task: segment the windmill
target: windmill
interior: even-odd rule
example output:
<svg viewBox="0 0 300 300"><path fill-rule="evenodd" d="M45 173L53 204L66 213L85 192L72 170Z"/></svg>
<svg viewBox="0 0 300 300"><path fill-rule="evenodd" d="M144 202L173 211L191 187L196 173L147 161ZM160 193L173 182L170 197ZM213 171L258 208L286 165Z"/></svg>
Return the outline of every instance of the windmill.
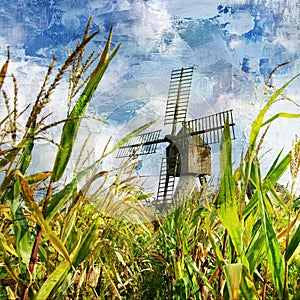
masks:
<svg viewBox="0 0 300 300"><path fill-rule="evenodd" d="M172 70L168 94L164 124L172 126L171 134L161 137L161 130L140 134L129 141L119 149L117 157L120 158L151 154L156 152L158 144L163 143L170 143L166 148L165 156L162 160L157 195L155 203L157 211L161 212L173 206L175 179L186 176L199 178L201 185L205 182L206 176L211 176L211 151L210 144L219 143L221 137L225 122L228 121L230 126L231 138L235 140L234 126L232 110L223 111L215 114L192 120L186 120L187 111L194 67ZM181 127L177 132L177 126L181 123Z"/></svg>

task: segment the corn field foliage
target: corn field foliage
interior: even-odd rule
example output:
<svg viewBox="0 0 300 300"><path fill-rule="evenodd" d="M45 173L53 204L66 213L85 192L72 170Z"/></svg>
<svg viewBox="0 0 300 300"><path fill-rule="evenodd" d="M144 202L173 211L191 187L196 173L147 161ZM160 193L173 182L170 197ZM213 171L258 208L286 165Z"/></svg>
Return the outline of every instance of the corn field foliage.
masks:
<svg viewBox="0 0 300 300"><path fill-rule="evenodd" d="M88 157L84 157L84 150L79 159L77 171L72 178L66 177L66 169L77 141L76 137L82 119L97 87L120 45L111 50L112 30L102 53L85 54L86 46L98 32L89 34L91 20L74 51L69 53L65 62L56 72L55 57L50 64L39 92L27 107L19 107L17 78L9 72L10 53L8 48L7 59L0 71L0 88L7 113L2 112L0 139L0 165L1 171L0 194L0 299L300 299L300 240L299 211L300 201L295 194L300 162L300 142L295 138L287 155L278 154L263 177L260 162L261 148L267 136L268 128L279 118L299 118L300 114L281 112L266 120L267 113L276 100L285 101L284 89L296 79L297 75L278 89L274 89L267 81L264 93L264 105L252 125L247 150L242 156L238 167L233 171L231 155L232 147L228 125L225 126L220 150L221 181L217 190L211 188L208 184L196 192L171 214L151 222L112 219L107 213L110 208L114 208L115 200L131 203L141 201L142 195L133 182L132 165L128 162L122 169L127 178L118 179L106 188L110 171L101 169L102 160L112 152L105 151L99 158L87 165ZM62 80L69 81L68 97L65 101L68 111L65 119L50 124L43 112ZM57 149L52 170L29 173L34 148L40 139L56 145ZM57 126L61 126L60 140L54 141L47 137L47 131ZM146 128L147 124L121 140L112 151ZM290 184L286 187L278 183L285 172L290 172ZM20 124L20 118L27 118L26 124ZM10 81L14 91L7 91Z"/></svg>

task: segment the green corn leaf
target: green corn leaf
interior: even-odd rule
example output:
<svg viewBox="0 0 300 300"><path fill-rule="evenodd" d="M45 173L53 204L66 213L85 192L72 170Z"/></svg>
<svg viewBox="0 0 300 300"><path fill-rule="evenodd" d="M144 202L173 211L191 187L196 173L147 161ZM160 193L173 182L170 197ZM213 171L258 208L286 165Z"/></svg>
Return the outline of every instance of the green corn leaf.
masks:
<svg viewBox="0 0 300 300"><path fill-rule="evenodd" d="M97 161L90 166L78 173L75 178L72 179L62 190L55 194L54 194L50 197L49 204L46 211L45 215L45 219L48 221L52 220L52 219L56 214L66 203L72 194L76 189L79 183L90 170L99 162Z"/></svg>
<svg viewBox="0 0 300 300"><path fill-rule="evenodd" d="M291 79L281 87L273 93L266 104L260 112L255 120L252 124L252 128L250 133L249 148L249 154L252 155L255 148L259 133L260 130L264 123L263 121L266 113L269 109L270 107L287 86L297 78L300 74L297 74Z"/></svg>
<svg viewBox="0 0 300 300"><path fill-rule="evenodd" d="M79 248L77 248L76 253L74 253L73 264L75 268L89 255L91 250L95 247L97 239L98 239L98 233L99 229L100 219L99 219L95 221L94 222L87 231L83 234L83 238Z"/></svg>
<svg viewBox="0 0 300 300"><path fill-rule="evenodd" d="M300 248L300 227L299 225L295 233L290 241L288 246L286 250L284 258L285 258L285 261L289 262L293 257L296 252L296 250Z"/></svg>
<svg viewBox="0 0 300 300"><path fill-rule="evenodd" d="M272 224L269 219L268 212L265 201L269 201L268 200L265 195L265 191L263 187L264 183L261 177L260 169L258 165L255 171L255 180L257 188L257 197L259 206L259 210L262 227L262 231L264 236L265 244L265 249L266 247L269 268L271 272L274 285L278 297L282 300L282 294L284 283L284 268L283 261L279 245L275 231Z"/></svg>
<svg viewBox="0 0 300 300"><path fill-rule="evenodd" d="M61 284L63 280L67 275L70 269L70 264L66 261L62 261L58 266L48 277L46 281L45 281L35 297L36 300L45 299L50 299L50 296L53 291L53 289L58 288Z"/></svg>
<svg viewBox="0 0 300 300"><path fill-rule="evenodd" d="M213 249L216 256L217 263L220 268L222 268L225 263L225 261L223 257L221 249L220 250L215 240L216 238L211 234L213 233L209 233L209 236L208 236Z"/></svg>
<svg viewBox="0 0 300 300"><path fill-rule="evenodd" d="M262 194L260 190L258 192L258 197L260 209L260 214L262 222L262 227L265 238L265 246L267 250L267 254L269 265L268 263L272 276L272 278L277 295L280 300L283 296L282 294L284 283L284 267L279 245L275 231L269 219Z"/></svg>
<svg viewBox="0 0 300 300"><path fill-rule="evenodd" d="M62 241L64 244L66 243L69 236L74 228L76 224L77 216L77 211L75 211L75 212L71 210L69 215L68 213L67 217L66 215L66 220L65 225L63 229L62 237Z"/></svg>
<svg viewBox="0 0 300 300"><path fill-rule="evenodd" d="M110 45L112 36L112 30L111 30L104 50L101 56L100 61L92 74L90 79L85 88L71 112L69 118L65 123L63 127L63 131L61 137L60 145L57 153L54 165L51 180L56 181L62 177L71 155L81 120L97 87L105 72L110 62L116 54L120 46L120 43L109 56Z"/></svg>
<svg viewBox="0 0 300 300"><path fill-rule="evenodd" d="M292 206L291 209L294 209L298 207L299 205L300 207L300 199L297 199Z"/></svg>
<svg viewBox="0 0 300 300"><path fill-rule="evenodd" d="M227 283L227 285L230 297L231 300L238 300L239 298L239 289L242 277L243 264L239 263L234 263L236 264L228 264L224 266L224 271Z"/></svg>
<svg viewBox="0 0 300 300"><path fill-rule="evenodd" d="M290 160L290 156L288 153L279 163L279 159L283 151L283 149L282 149L274 161L267 174L265 178L269 178L268 179L272 184L276 183L287 169L289 166Z"/></svg>
<svg viewBox="0 0 300 300"><path fill-rule="evenodd" d="M244 266L243 265L242 275L240 285L240 289L241 299L252 299L250 300L260 299L260 298L256 290L253 282L253 278L249 273L248 269Z"/></svg>
<svg viewBox="0 0 300 300"><path fill-rule="evenodd" d="M257 195L257 191L256 191L251 198L249 202L246 206L242 214L243 218L246 218L249 214L253 212L253 210L257 207L258 201Z"/></svg>
<svg viewBox="0 0 300 300"><path fill-rule="evenodd" d="M0 233L0 244L2 249L3 249L12 255L15 255L13 256L18 257L18 255L14 248L13 247L8 245L7 242L6 238L5 237L1 231Z"/></svg>
<svg viewBox="0 0 300 300"><path fill-rule="evenodd" d="M265 194L266 198L270 201L268 202L272 204L273 201L270 199L269 194L270 193L275 201L287 212L289 210L287 206L281 198L279 197L277 192L273 185L267 179L265 182L267 188Z"/></svg>
<svg viewBox="0 0 300 300"><path fill-rule="evenodd" d="M273 187L271 190L270 189L272 185L273 185L278 181L287 169L289 166L290 160L290 156L288 153L279 163L280 154L283 152L281 151L274 161L262 183L262 190L263 188L265 194L270 190L272 193L272 191L276 193L276 192ZM256 207L258 202L257 193L255 192L251 198L249 203L246 206L242 214L244 218L245 217ZM256 158L253 162L252 160L250 176L251 181L254 185L255 187L258 183L257 182L256 174L257 168L260 168L259 163L257 159Z"/></svg>
<svg viewBox="0 0 300 300"><path fill-rule="evenodd" d="M252 240L250 245L247 250L246 255L247 258L249 263L249 270L250 274L253 274L258 265L260 264L263 259L265 259L266 253L265 242L265 238L264 234L261 233L258 237L255 235Z"/></svg>
<svg viewBox="0 0 300 300"><path fill-rule="evenodd" d="M235 193L235 184L232 173L231 144L230 131L228 121L225 124L222 138L220 156L221 181L219 197L218 198L218 214L222 223L227 230L230 237L237 253L237 254L241 256L243 252L242 239L242 224L239 219L237 201Z"/></svg>
<svg viewBox="0 0 300 300"><path fill-rule="evenodd" d="M23 149L20 161L20 170L22 174L26 174L25 173L30 164L32 157L32 152L34 145L35 124L33 124L28 134L28 137L25 139L24 144L25 145Z"/></svg>
<svg viewBox="0 0 300 300"><path fill-rule="evenodd" d="M272 225L268 217L266 216L265 222L266 234L266 239L268 250L268 255L270 264L269 265L271 271L274 284L277 291L278 297L281 298L282 296L283 287L284 283L284 267L281 254L279 245L276 234Z"/></svg>
<svg viewBox="0 0 300 300"><path fill-rule="evenodd" d="M283 112L281 112L277 114L270 118L261 125L264 126L272 122L278 118L300 118L300 114L295 114Z"/></svg>
<svg viewBox="0 0 300 300"><path fill-rule="evenodd" d="M57 237L48 224L45 220L41 211L38 205L35 201L33 197L33 192L30 187L21 173L16 171L16 175L18 175L21 183L22 191L24 195L25 202L31 211L37 222L42 229L45 236L50 240L53 247L68 261L70 265L72 264L68 253L66 249L61 240Z"/></svg>
<svg viewBox="0 0 300 300"><path fill-rule="evenodd" d="M208 278L201 272L195 263L190 256L186 256L185 255L184 260L187 265L187 266L191 267L194 271L201 279L205 285L213 295L215 295L215 291L214 289L209 282Z"/></svg>
<svg viewBox="0 0 300 300"><path fill-rule="evenodd" d="M30 280L30 276L28 268L30 260L32 247L31 238L30 240L31 235L28 223L23 211L19 197L21 188L19 180L15 177L11 188L7 192L7 196L10 207L13 223L13 228L15 239L15 249L18 255L18 259L20 267L20 276L25 280Z"/></svg>

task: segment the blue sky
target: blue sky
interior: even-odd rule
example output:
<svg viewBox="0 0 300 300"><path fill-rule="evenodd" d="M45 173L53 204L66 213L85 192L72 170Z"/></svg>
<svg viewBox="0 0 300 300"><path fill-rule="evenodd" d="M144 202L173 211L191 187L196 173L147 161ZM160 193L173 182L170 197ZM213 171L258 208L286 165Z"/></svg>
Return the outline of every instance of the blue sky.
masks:
<svg viewBox="0 0 300 300"><path fill-rule="evenodd" d="M195 71L190 102L189 117L194 118L232 108L235 110L238 138L235 149L237 158L247 142L246 136L251 127L251 123L264 101L260 97L260 90L269 73L277 64L287 61L292 62L279 71L274 78L274 85L278 87L300 70L300 43L299 34L300 6L298 1L274 0L237 0L231 1L209 0L193 0L189 1L177 0L90 0L86 1L74 0L56 1L28 0L18 1L2 0L0 6L0 64L5 60L7 45L11 47L12 57L11 72L15 72L20 82L20 94L23 98L24 105L30 101L30 95L37 91L44 71L54 53L61 60L66 57L66 47L72 48L81 36L89 17L93 16L92 30L102 30L89 49L101 50L110 27L114 25L113 46L122 41L121 49L110 67L92 103L90 110L97 115L111 120L116 132L127 132L146 121L163 118L170 73L173 68L194 65ZM270 141L266 148L274 148L275 152L283 146L288 149L297 131L297 123L284 120L270 131ZM289 96L299 103L299 82L288 89ZM296 106L279 103L274 113L279 110L296 111ZM58 114L60 102L55 98L48 109ZM97 126L87 124L88 129L99 133ZM255 99L255 89L260 100Z"/></svg>

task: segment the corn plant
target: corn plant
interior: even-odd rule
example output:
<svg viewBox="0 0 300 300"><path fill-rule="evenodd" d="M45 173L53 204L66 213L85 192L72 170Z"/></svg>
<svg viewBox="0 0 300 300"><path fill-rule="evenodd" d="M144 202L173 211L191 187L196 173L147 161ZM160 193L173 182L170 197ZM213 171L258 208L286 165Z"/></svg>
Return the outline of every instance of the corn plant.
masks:
<svg viewBox="0 0 300 300"><path fill-rule="evenodd" d="M1 293L7 298L17 298L26 299L30 298L45 299L50 295L55 295L59 287L87 256L94 243L99 226L99 219L95 219L89 226L76 234L71 234L76 222L75 218L78 213L74 209L82 206L83 191L76 192L78 184L91 170L99 166L101 159L79 173L69 183L62 186L59 182L65 171L73 150L81 120L103 75L109 64L119 49L120 44L109 54L112 35L111 30L104 51L99 55L92 54L84 59L85 47L99 32L89 33L91 18L82 39L51 81L54 66L56 58L51 62L40 90L32 107L23 132L17 127L17 118L30 108L27 107L19 113L18 108L18 90L16 80L13 74L14 92L13 109L10 108L9 98L4 88L4 82L7 78L7 72L9 64L9 50L7 60L1 69L0 86L7 110L7 115L1 122L2 132L0 168L3 174L0 190L1 194L1 206L2 223L1 230L2 260L1 273L6 279L1 285ZM32 153L37 139L50 128L56 126L63 122L62 133L52 171L28 174L27 170L31 163ZM69 98L65 102L70 108L66 119L50 124L46 124L46 118L41 113L51 99L53 92L69 71ZM63 216L58 215L61 209L66 209L66 204L73 213L73 217L66 215L70 219L70 223L64 225L63 220L56 221ZM45 196L39 202L35 198L34 189L38 186L45 190ZM84 76L95 63L96 67L85 77ZM72 109L70 103L77 100Z"/></svg>

